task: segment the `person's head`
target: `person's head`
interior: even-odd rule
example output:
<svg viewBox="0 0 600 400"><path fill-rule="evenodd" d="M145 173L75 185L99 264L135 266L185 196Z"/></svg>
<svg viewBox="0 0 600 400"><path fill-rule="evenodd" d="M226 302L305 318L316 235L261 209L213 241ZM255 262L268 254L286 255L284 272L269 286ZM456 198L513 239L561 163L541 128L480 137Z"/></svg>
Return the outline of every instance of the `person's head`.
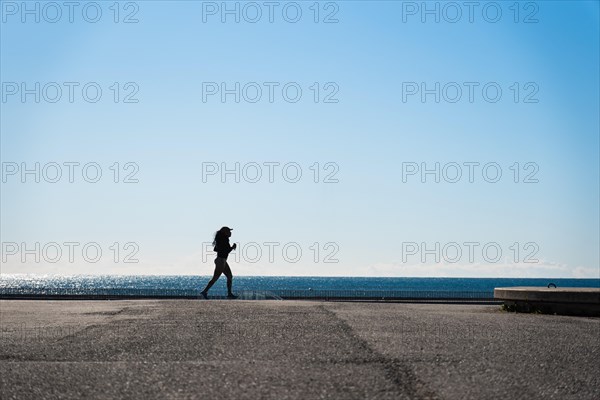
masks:
<svg viewBox="0 0 600 400"><path fill-rule="evenodd" d="M228 227L225 226L216 232L214 237L213 244L216 244L217 239L221 237L223 237L227 238L231 237L231 233L232 229Z"/></svg>

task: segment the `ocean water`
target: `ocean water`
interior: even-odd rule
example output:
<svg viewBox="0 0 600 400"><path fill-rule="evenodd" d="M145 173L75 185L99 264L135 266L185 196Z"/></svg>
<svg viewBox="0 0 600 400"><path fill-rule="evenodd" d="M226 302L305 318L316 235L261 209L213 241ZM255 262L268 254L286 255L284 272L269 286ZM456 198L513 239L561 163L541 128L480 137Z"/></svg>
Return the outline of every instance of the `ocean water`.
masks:
<svg viewBox="0 0 600 400"><path fill-rule="evenodd" d="M512 286L538 286L545 287L552 282L558 287L600 287L600 279L490 278L392 278L370 277L307 277L241 276L234 278L234 292L269 292L280 296L292 293L296 295L310 297L324 294L333 295L337 293L347 296L361 297L384 293L388 296L402 294L424 297L442 295L449 297L461 296L467 293L476 293L484 297L493 297L493 288ZM160 276L78 275L74 276L5 274L0 276L0 295L12 293L29 294L136 294L158 295L162 294L188 296L198 292L206 285L210 277L204 276ZM226 294L226 280L224 276L213 287L209 293L216 295Z"/></svg>

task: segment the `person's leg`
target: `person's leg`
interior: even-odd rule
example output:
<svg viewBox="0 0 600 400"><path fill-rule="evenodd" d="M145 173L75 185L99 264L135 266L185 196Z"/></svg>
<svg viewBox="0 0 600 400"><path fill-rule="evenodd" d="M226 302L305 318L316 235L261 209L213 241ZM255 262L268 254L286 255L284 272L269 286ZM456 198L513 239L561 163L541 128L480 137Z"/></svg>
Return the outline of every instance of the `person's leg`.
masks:
<svg viewBox="0 0 600 400"><path fill-rule="evenodd" d="M226 261L223 270L223 272L225 275L227 279L227 282L228 296L233 296L232 289L232 273L230 268L227 262Z"/></svg>
<svg viewBox="0 0 600 400"><path fill-rule="evenodd" d="M215 270L212 278L208 283L204 290L200 293L202 293L206 294L208 291L214 284L219 278L220 276L223 272L223 264L221 260L225 261L221 258L217 258L215 261Z"/></svg>

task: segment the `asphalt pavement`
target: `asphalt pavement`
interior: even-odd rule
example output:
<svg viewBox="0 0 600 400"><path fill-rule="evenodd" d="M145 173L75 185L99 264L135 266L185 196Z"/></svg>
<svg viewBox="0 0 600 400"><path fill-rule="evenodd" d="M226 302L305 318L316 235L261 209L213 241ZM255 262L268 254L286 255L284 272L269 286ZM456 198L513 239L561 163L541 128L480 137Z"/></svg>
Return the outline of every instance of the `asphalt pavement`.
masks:
<svg viewBox="0 0 600 400"><path fill-rule="evenodd" d="M498 306L480 305L376 303L343 303L304 301L131 300L115 301L28 301L4 300L0 303L0 399L105 399L112 398L183 399L223 398L251 399L600 399L600 319L502 312Z"/></svg>

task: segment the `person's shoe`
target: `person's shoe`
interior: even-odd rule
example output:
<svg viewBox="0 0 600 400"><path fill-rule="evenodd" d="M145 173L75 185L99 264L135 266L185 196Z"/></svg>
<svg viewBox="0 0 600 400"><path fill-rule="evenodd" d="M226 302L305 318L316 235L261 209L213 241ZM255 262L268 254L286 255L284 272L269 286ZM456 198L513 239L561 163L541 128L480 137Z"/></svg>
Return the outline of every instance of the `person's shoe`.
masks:
<svg viewBox="0 0 600 400"><path fill-rule="evenodd" d="M203 291L201 293L200 291L200 295L205 299L208 299L207 294L207 293Z"/></svg>
<svg viewBox="0 0 600 400"><path fill-rule="evenodd" d="M232 294L234 293L231 293L227 295L227 298L230 299L237 299L238 297L239 296Z"/></svg>

